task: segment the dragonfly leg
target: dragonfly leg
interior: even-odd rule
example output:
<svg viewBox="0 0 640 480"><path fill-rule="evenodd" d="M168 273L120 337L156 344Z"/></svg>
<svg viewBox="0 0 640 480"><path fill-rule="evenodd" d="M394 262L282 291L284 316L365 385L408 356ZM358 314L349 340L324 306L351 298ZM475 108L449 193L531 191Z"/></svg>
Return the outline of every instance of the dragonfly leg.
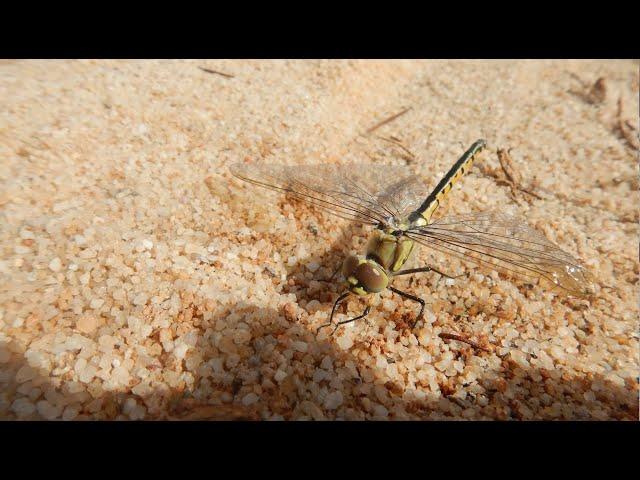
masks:
<svg viewBox="0 0 640 480"><path fill-rule="evenodd" d="M342 267L342 263L339 263L338 266L331 276L327 281L328 283L332 282L334 278L338 273L341 269Z"/></svg>
<svg viewBox="0 0 640 480"><path fill-rule="evenodd" d="M333 306L329 320L327 323L322 325L317 329L316 334L320 331L319 330L325 327L332 325L332 320L335 313L335 311L340 302L346 298L349 294L349 292L344 293L338 297Z"/></svg>
<svg viewBox="0 0 640 480"><path fill-rule="evenodd" d="M417 323L422 317L425 306L425 301L418 297L399 290L395 288L390 286L389 289L395 293L401 296L412 300L420 303L421 307L419 312L415 319L411 325L412 331Z"/></svg>
<svg viewBox="0 0 640 480"><path fill-rule="evenodd" d="M340 325L342 325L353 322L362 318L363 318L369 314L371 306L367 306L363 312L362 314L353 318L339 322L336 325L334 329L331 334L333 335Z"/></svg>
<svg viewBox="0 0 640 480"><path fill-rule="evenodd" d="M411 269L401 270L392 274L395 276L417 273L429 272L432 271L442 276L447 278L454 279L464 276L463 274L456 276L451 276L440 271L432 267L426 267Z"/></svg>

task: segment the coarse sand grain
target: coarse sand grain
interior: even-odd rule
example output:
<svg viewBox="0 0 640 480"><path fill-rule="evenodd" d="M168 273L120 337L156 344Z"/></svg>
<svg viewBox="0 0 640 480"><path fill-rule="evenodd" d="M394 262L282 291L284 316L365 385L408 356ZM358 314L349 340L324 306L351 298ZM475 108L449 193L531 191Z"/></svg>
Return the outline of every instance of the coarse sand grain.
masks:
<svg viewBox="0 0 640 480"><path fill-rule="evenodd" d="M312 420L547 419L638 420L638 129L639 63L633 61L4 61L0 62L0 419L185 419ZM368 300L373 309L366 319L343 326L333 336L321 329L342 286L328 280L347 252L362 249L370 230L328 215L282 195L239 182L229 174L229 164L246 160L287 164L352 162L401 165L424 179L426 193L475 139L486 138L489 148L453 191L437 215L493 210L518 215L586 265L596 278L595 296L575 299L500 273L487 271L422 247L412 260L461 277L449 281L431 273L396 279L397 286L427 300L424 319L413 333L409 328L417 306L386 291L365 301L353 298L338 310L338 320L360 313ZM453 334L483 347L456 340Z"/></svg>

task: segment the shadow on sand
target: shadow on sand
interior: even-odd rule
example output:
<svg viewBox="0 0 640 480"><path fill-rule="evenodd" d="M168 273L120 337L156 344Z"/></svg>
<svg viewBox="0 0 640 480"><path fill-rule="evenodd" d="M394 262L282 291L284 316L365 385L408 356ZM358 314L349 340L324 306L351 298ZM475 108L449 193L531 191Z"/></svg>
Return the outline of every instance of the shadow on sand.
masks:
<svg viewBox="0 0 640 480"><path fill-rule="evenodd" d="M333 392L337 384L343 400L342 408L351 409L349 417L356 419L371 418L366 413L372 403L363 400L368 397L375 401L373 391L368 394L361 389L360 361L347 351L338 350L332 341L313 341L309 343L307 353L293 352L300 368L277 383L262 381L262 377L272 373L272 345L289 342L286 331L291 325L283 313L263 309L246 303L237 307L245 315L275 318L269 324L252 327L253 341L238 353L249 367L230 367L225 370L229 373L213 381L207 367L214 358L227 355L202 353L203 368L199 368L192 388L172 388L165 390L151 390L142 395L135 395L130 391L140 380L133 381L127 389L117 392L105 392L95 398L86 398L82 403L92 407L79 413L87 418L105 420L127 420L127 402L132 398L146 409L145 419L183 420L259 420L277 413L282 419L310 418L319 420L328 419L313 399L319 389L330 384ZM564 376L553 378L549 372L531 369L516 375L514 362L502 361L502 382L480 377L477 382L482 386L491 406L490 411L469 394L465 400L454 398L456 391L441 385L441 396L417 401L404 394L400 386L388 382L383 384L395 409L404 412L400 417L389 415L390 419L464 418L462 412L468 409L479 417L487 419L522 419L527 417L526 411L536 411L538 405L560 403L554 413L533 418L547 420L556 418L581 420L602 419L637 420L637 394L631 390L611 384L598 374L590 379ZM26 386L16 383L16 374L27 362L23 355L13 353L8 362L2 365L1 387L6 399L13 398L16 390L24 388L28 391L37 388L42 393L30 399L34 405L45 398L52 404L77 403L82 399L65 386L57 387L51 381L50 372L38 370ZM329 379L314 381L314 374L321 360L306 361L305 356L319 358L329 357L336 369L343 369L342 380L337 383ZM245 385L248 379L257 380L262 390L253 404L244 405L242 400L254 387ZM577 401L575 392L585 392L595 381L604 386L591 401L579 393ZM5 400L0 413L2 418L17 418L12 411L12 405ZM593 416L593 399L605 406L598 416ZM44 418L36 411L21 418L32 419ZM345 379L348 363L354 364L353 374ZM466 348L463 355L474 354ZM478 355L492 355L481 351Z"/></svg>
<svg viewBox="0 0 640 480"><path fill-rule="evenodd" d="M354 349L340 350L334 339L318 340L313 326L302 323L284 307L278 311L262 308L249 302L241 302L226 310L238 316L249 325L252 340L238 346L214 347L212 339L202 335L185 360L178 360L170 353L162 353L158 370L161 374L169 363L177 373L185 371L185 363L190 355L198 355L201 360L198 367L190 369L194 377L190 388L183 384L161 390L150 388L137 395L131 391L141 382L140 378L133 379L128 386L116 392L78 393L69 390L70 372L51 372L36 368L30 380L18 382L15 374L28 363L23 354L14 351L0 367L0 387L4 396L0 406L0 418L44 418L37 409L28 415L16 416L11 402L17 390L26 394L33 392L30 401L35 405L46 398L48 404L59 406L58 419L67 404L81 406L80 418L111 420L128 419L132 405L145 405L144 419L185 420L258 420L273 417L286 419L307 418L319 420L334 418L336 410L322 409L319 392L324 389L342 398L342 407L346 419L373 418L373 407L378 401L373 390L374 383L385 389L391 419L483 418L488 419L614 419L637 420L638 393L634 385L617 386L599 375L580 377L533 368L519 371L515 362L503 357L498 371L489 372L475 380L483 393L460 399L456 397L456 387L455 381L439 385L441 391L416 400L415 390L384 380L386 373L373 366L374 381L365 383L361 372L371 368L350 352ZM311 277L324 275L336 269L346 252L361 240L357 226L346 230L336 242L319 255L319 264L325 266L311 276L306 268L307 259L301 259L292 268L283 289L288 293L294 293L299 303L305 305L316 299L325 308L333 302L341 288L337 282L313 281ZM286 366L290 359L282 355L285 350L295 359L296 372L279 373L279 379L274 382L274 364ZM464 361L473 355L486 356L496 355L456 344L457 355ZM340 376L318 378L317 370L329 363ZM293 337L306 342L306 351L298 351L292 347ZM213 327L226 313L201 324ZM589 389L594 384L600 387L595 393Z"/></svg>

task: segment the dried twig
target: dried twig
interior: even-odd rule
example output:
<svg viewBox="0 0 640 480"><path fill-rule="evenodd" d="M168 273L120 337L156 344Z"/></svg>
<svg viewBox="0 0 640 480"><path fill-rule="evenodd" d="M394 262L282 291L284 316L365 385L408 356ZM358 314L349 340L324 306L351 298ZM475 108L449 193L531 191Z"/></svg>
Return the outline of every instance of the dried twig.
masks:
<svg viewBox="0 0 640 480"><path fill-rule="evenodd" d="M403 115L412 109L412 107L407 107L398 113L380 122L367 130L366 133L369 134L374 131L386 124L394 120Z"/></svg>
<svg viewBox="0 0 640 480"><path fill-rule="evenodd" d="M207 73L219 75L228 78L234 78L235 76L231 74L229 74L222 72L210 69L203 67L198 67L198 68Z"/></svg>
<svg viewBox="0 0 640 480"><path fill-rule="evenodd" d="M617 103L616 123L613 130L618 130L623 137L631 148L635 150L639 150L640 146L637 134L634 133L635 127L634 128L629 120L623 120L622 115L622 99L620 96Z"/></svg>
<svg viewBox="0 0 640 480"><path fill-rule="evenodd" d="M596 81L591 88L588 94L587 93L590 102L596 104L605 102L607 91L605 78L601 77L596 80Z"/></svg>
<svg viewBox="0 0 640 480"><path fill-rule="evenodd" d="M514 200L516 200L516 196L515 191L517 190L541 200L544 198L532 190L532 186L526 188L520 185L522 177L515 167L510 154L511 148L507 151L503 149L498 149L497 154L502 171L502 175L498 174L495 170L484 169L483 173L495 179L498 185L503 186L509 186L511 190L511 194Z"/></svg>
<svg viewBox="0 0 640 480"><path fill-rule="evenodd" d="M270 267L269 266L265 266L262 271L272 278L275 278L277 275L275 271Z"/></svg>
<svg viewBox="0 0 640 480"><path fill-rule="evenodd" d="M404 146L400 140L395 137L391 136L387 137L378 136L379 139L386 141L395 145L399 147L410 156L409 160L415 160L415 153L414 155L408 148Z"/></svg>
<svg viewBox="0 0 640 480"><path fill-rule="evenodd" d="M543 198L539 195L531 190L531 188L526 188L521 185L522 178L513 165L513 161L510 155L510 150L506 151L498 149L498 154L499 160L506 176L512 180L512 189L516 189L542 201ZM508 168L509 174L507 171Z"/></svg>
<svg viewBox="0 0 640 480"><path fill-rule="evenodd" d="M507 179L510 183L519 184L522 180L521 176L518 171L514 168L512 159L510 155L511 148L507 152L503 149L498 149L497 154L501 167Z"/></svg>
<svg viewBox="0 0 640 480"><path fill-rule="evenodd" d="M579 82L585 88L589 85L576 74L572 72L567 72L570 76Z"/></svg>
<svg viewBox="0 0 640 480"><path fill-rule="evenodd" d="M487 348L480 345L473 341L456 334L444 333L440 333L439 336L440 338L445 339L456 340L467 344L473 347L473 348L487 352L491 352L491 350Z"/></svg>
<svg viewBox="0 0 640 480"><path fill-rule="evenodd" d="M588 91L584 91L588 88L588 83L584 81L571 72L570 75L579 81L584 89L583 91L569 90L570 93L580 98L587 103L592 104L600 104L605 101L607 93L606 81L604 77L599 77L589 89Z"/></svg>

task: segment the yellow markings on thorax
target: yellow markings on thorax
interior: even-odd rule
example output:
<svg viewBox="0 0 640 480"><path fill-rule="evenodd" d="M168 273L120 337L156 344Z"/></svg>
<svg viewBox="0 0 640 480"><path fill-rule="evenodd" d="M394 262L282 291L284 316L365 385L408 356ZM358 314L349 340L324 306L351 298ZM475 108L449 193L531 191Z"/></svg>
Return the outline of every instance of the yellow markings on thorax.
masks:
<svg viewBox="0 0 640 480"><path fill-rule="evenodd" d="M406 237L397 237L388 232L377 230L373 232L368 243L366 252L367 257L374 260L388 272L397 272L406 262L414 246L414 242Z"/></svg>
<svg viewBox="0 0 640 480"><path fill-rule="evenodd" d="M413 249L414 243L411 239L403 238L397 242L395 260L391 268L391 272L395 272L399 271L406 262L408 260L409 256Z"/></svg>

